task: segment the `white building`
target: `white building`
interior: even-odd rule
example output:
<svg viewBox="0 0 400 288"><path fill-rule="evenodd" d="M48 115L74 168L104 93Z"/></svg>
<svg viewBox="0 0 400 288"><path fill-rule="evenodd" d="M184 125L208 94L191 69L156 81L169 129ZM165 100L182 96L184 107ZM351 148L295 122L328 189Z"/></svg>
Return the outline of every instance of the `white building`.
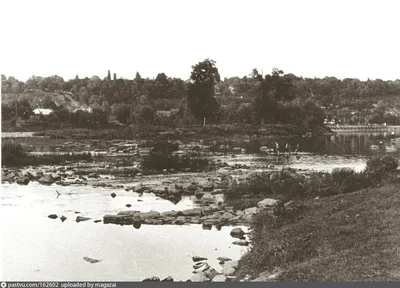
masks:
<svg viewBox="0 0 400 288"><path fill-rule="evenodd" d="M36 115L45 115L45 116L49 115L54 112L52 109L38 108L37 108L33 110L33 113Z"/></svg>
<svg viewBox="0 0 400 288"><path fill-rule="evenodd" d="M74 113L78 111L82 111L90 113L92 113L92 108L90 107L86 108L77 108L73 110L73 114Z"/></svg>

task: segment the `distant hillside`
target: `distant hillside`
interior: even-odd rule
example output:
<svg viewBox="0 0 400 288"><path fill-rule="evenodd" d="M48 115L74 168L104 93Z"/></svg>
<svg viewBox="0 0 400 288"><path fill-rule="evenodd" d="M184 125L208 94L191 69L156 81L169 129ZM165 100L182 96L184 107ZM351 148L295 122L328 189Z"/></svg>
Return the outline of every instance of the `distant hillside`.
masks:
<svg viewBox="0 0 400 288"><path fill-rule="evenodd" d="M56 92L49 92L37 90L34 92L10 93L2 93L1 99L2 103L7 104L15 100L19 101L24 99L28 100L32 108L34 109L38 107L42 107L45 102L49 100L53 101L59 107L64 107L68 109L68 110L72 112L76 109L80 109L85 110L90 107L86 104L76 100L71 92L60 91Z"/></svg>

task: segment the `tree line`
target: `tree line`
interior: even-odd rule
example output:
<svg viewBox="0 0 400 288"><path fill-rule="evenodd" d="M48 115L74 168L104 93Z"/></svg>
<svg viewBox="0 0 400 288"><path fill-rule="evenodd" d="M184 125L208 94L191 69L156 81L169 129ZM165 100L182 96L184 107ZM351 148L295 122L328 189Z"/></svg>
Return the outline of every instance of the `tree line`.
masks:
<svg viewBox="0 0 400 288"><path fill-rule="evenodd" d="M39 91L55 92L66 91L71 93L76 100L91 107L92 113L78 111L73 115L63 107L57 106L51 97L41 102L41 108L51 108L55 110L52 120L66 121L79 126L84 126L88 123L105 124L111 115L122 124L130 124L138 122L156 124L177 125L232 123L254 124L285 123L300 125L310 128L322 125L325 117L336 119L345 119L349 122L365 121L374 122L396 122L398 118L395 112L388 115L387 110L397 108L389 102L381 99L400 95L400 80L393 81L346 79L340 80L333 77L317 78L305 78L286 73L276 68L270 74L262 75L254 68L249 75L241 78L236 77L221 79L215 60L206 59L193 66L189 80L168 77L165 73L159 73L155 79L143 78L138 72L133 79L123 79L113 75L108 70L107 76L102 79L97 76L82 79L77 76L65 82L61 76L41 77L32 76L25 83L13 77L1 76L1 88L3 94L26 94ZM12 118L16 107L20 109L19 117L28 118L32 115L29 99L25 98L18 102L2 103L3 120ZM172 112L164 120L157 114L160 110Z"/></svg>

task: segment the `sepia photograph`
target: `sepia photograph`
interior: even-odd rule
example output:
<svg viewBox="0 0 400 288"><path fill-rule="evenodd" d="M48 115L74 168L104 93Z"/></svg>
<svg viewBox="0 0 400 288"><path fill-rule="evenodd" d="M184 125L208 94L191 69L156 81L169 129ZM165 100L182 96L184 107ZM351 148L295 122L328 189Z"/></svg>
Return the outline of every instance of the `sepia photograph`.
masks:
<svg viewBox="0 0 400 288"><path fill-rule="evenodd" d="M112 288L129 282L209 282L267 283L399 282L400 275L400 1L392 0L281 0L145 0L57 0L0 0L1 45L1 178L0 201L0 288Z"/></svg>

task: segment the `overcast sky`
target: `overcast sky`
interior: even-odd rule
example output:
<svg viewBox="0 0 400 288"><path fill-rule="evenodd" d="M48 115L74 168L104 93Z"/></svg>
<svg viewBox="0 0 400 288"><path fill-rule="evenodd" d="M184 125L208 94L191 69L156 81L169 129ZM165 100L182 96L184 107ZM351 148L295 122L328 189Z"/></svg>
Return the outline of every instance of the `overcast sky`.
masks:
<svg viewBox="0 0 400 288"><path fill-rule="evenodd" d="M310 77L334 76L338 78L348 78L393 80L400 78L400 0L357 1L353 0L334 1L316 0L271 1L267 0L143 0L139 1L127 0L47 0L0 0L1 41L0 46L1 58L0 73L23 80L33 75L42 76L59 75L68 80L78 74L80 78L95 75L105 78L108 68L119 77L132 79L138 70L142 77L152 78L162 71L171 77L189 78L192 65L207 58L215 60L222 78L248 75L253 67L268 73L274 67L299 76Z"/></svg>

